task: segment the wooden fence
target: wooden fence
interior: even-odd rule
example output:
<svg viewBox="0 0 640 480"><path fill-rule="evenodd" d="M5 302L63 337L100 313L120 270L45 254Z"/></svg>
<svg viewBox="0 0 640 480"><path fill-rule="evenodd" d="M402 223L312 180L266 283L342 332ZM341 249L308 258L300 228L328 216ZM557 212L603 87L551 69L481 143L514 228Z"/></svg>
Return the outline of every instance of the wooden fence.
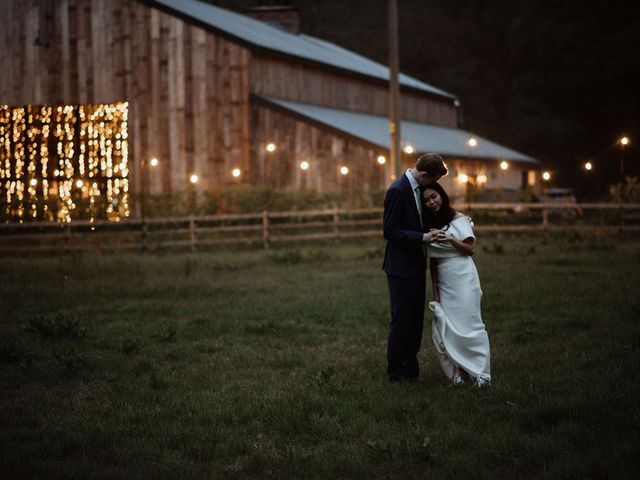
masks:
<svg viewBox="0 0 640 480"><path fill-rule="evenodd" d="M135 219L118 222L98 221L94 222L80 221L64 224L49 222L30 222L0 225L0 254L14 254L24 252L104 251L123 250L151 251L161 249L180 248L195 251L200 247L212 247L230 245L246 245L268 249L273 245L294 242L335 240L364 237L382 238L382 208L345 210L334 208L323 210L220 215ZM463 211L474 218L476 231L503 232L590 231L612 232L640 231L640 204L578 204L502 203L480 204L467 204Z"/></svg>

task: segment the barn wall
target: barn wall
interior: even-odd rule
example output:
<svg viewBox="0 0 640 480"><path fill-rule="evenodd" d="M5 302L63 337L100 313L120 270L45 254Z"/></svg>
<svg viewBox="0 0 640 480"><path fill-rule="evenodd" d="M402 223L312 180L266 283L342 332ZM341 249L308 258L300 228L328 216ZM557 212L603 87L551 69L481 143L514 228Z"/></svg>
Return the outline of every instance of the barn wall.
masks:
<svg viewBox="0 0 640 480"><path fill-rule="evenodd" d="M250 88L253 93L304 103L308 103L383 116L388 116L388 87L352 75L333 72L327 69L292 61L287 61L264 54L256 54L252 59L250 67ZM434 98L410 92L402 91L402 117L409 120L448 127L457 128L457 110L452 100Z"/></svg>
<svg viewBox="0 0 640 480"><path fill-rule="evenodd" d="M386 153L369 145L349 139L260 104L253 104L251 108L251 134L252 138L251 165L249 173L251 183L255 185L295 191L310 189L321 191L341 191L353 194L384 189L387 187L388 165L379 165L376 160L378 156ZM278 148L273 152L268 152L265 147L268 143L274 143ZM299 167L302 161L309 162L309 169L305 171ZM349 171L348 175L341 175L340 168L344 166L348 167Z"/></svg>
<svg viewBox="0 0 640 480"><path fill-rule="evenodd" d="M0 36L0 102L7 105L82 104L129 102L130 170L133 190L160 193L183 191L192 187L187 178L194 172L200 176L197 189L210 189L229 183L231 169L248 165L248 67L250 56L246 49L137 1L123 0L1 0L0 10L3 26ZM160 161L157 167L150 167L148 162L154 156Z"/></svg>
<svg viewBox="0 0 640 480"><path fill-rule="evenodd" d="M509 162L508 170L501 170L500 165L501 160L480 160L461 158L447 158L446 163L450 173L439 181L451 196L464 196L466 186L458 179L463 174L473 178L474 188L477 192L486 189L494 190L505 189L511 190L523 187L523 171L528 182L529 172L533 172L536 182L525 186L533 192L539 191L540 186L537 178L539 168L531 164L518 162ZM484 183L479 183L474 179L483 174L487 179Z"/></svg>
<svg viewBox="0 0 640 480"><path fill-rule="evenodd" d="M175 193L193 188L187 178L194 172L201 178L195 188L208 191L232 183L231 170L238 167L244 172L240 181L282 189L356 192L386 188L389 165L380 166L375 157L386 152L259 104L249 105L249 93L381 115L387 115L387 88L383 85L353 76L260 53L251 55L247 49L140 2L129 0L1 0L0 17L4 19L0 37L0 103L11 105L49 105L129 102L130 176L132 192ZM453 102L407 92L403 92L403 115L405 119L456 128L457 116ZM483 163L488 178L487 187L520 186L521 173L515 165L507 173ZM264 148L269 141L278 144L278 150L270 155ZM308 172L298 168L301 160L311 163ZM346 177L338 172L342 165L351 169ZM452 175L443 182L457 189ZM160 161L156 168L148 164L153 156ZM406 157L406 167L416 159Z"/></svg>

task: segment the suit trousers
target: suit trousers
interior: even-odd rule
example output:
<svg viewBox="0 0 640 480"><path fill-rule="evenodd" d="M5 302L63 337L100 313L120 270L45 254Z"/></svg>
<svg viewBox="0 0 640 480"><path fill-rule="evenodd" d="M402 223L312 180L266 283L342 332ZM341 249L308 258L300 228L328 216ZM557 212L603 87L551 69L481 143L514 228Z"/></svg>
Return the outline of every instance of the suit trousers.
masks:
<svg viewBox="0 0 640 480"><path fill-rule="evenodd" d="M390 296L391 314L391 321L389 331L387 349L387 373L391 381L416 378L419 374L419 365L417 354L420 348L423 328L425 304L426 274L422 272L415 277L407 278L387 275Z"/></svg>

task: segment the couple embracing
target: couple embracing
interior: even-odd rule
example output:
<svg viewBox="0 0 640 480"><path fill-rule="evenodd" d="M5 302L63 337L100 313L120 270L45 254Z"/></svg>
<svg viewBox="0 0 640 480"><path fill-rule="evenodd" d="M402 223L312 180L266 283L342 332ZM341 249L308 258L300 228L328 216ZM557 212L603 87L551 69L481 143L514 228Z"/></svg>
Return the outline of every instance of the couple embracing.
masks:
<svg viewBox="0 0 640 480"><path fill-rule="evenodd" d="M472 259L475 241L471 219L451 207L448 196L437 180L448 173L442 158L437 153L427 153L418 159L414 168L410 168L387 189L384 205L384 237L387 241L383 268L387 276L390 296L391 318L387 347L387 374L391 382L414 381L419 375L418 353L421 343L425 305L427 256L429 259L434 299L428 305L434 316L432 335L435 349L444 373L454 385L472 384L482 386L490 382L490 353L488 336L481 317L480 308L481 292L478 274Z"/></svg>

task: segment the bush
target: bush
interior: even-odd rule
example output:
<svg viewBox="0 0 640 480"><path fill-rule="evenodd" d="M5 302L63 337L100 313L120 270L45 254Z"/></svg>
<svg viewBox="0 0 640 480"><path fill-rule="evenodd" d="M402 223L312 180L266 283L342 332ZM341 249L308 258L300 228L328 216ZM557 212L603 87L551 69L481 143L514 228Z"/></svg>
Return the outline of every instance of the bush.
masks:
<svg viewBox="0 0 640 480"><path fill-rule="evenodd" d="M190 195L186 192L170 194L138 196L131 200L131 204L135 205L144 203L146 215L150 217L182 216L191 214L198 215L207 215L237 213L258 213L264 210L275 211L290 211L332 208L334 206L345 208L362 208L379 207L383 206L384 191L357 192L350 195L344 192L320 192L309 190L298 192L283 191L270 188L265 188L245 186L237 186L220 189L214 192L198 192Z"/></svg>
<svg viewBox="0 0 640 480"><path fill-rule="evenodd" d="M286 250L274 252L271 254L271 258L275 263L289 265L295 265L301 263L303 260L303 256L300 250L296 249L291 250Z"/></svg>
<svg viewBox="0 0 640 480"><path fill-rule="evenodd" d="M637 177L626 176L625 182L614 185L610 187L610 195L612 201L626 203L640 203L640 184Z"/></svg>
<svg viewBox="0 0 640 480"><path fill-rule="evenodd" d="M18 361L20 357L20 353L17 346L15 340L10 340L4 339L0 341L0 362L8 362L13 363Z"/></svg>
<svg viewBox="0 0 640 480"><path fill-rule="evenodd" d="M36 332L47 338L55 339L64 338L81 338L87 335L86 329L80 325L80 321L76 318L70 315L58 313L53 316L43 315L36 315L29 318L24 327L24 330Z"/></svg>
<svg viewBox="0 0 640 480"><path fill-rule="evenodd" d="M80 371L92 370L92 364L89 357L84 353L72 347L67 346L53 350L53 356L57 363L62 369L65 375L70 376L75 376L82 372Z"/></svg>

